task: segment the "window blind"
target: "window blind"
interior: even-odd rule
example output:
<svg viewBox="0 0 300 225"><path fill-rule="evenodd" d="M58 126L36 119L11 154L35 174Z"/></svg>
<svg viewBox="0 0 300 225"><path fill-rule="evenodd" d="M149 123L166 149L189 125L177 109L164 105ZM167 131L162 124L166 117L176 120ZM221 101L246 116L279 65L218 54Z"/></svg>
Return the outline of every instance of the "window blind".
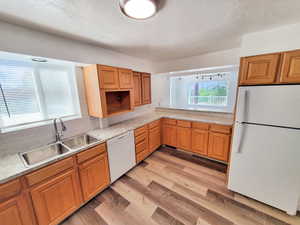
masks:
<svg viewBox="0 0 300 225"><path fill-rule="evenodd" d="M8 127L25 124L33 122L52 119L58 117L73 116L80 113L76 89L76 86L74 70L69 66L59 66L47 64L42 65L28 62L11 60L6 60L0 59L0 115L1 127Z"/></svg>

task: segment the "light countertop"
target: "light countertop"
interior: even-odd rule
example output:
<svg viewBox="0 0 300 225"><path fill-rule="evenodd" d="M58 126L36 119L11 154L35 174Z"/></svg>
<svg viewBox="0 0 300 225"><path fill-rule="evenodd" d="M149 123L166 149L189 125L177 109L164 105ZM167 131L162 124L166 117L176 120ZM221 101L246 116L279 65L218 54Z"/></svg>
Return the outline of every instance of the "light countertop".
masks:
<svg viewBox="0 0 300 225"><path fill-rule="evenodd" d="M154 113L144 114L141 116L115 124L107 128L94 130L87 133L101 141L95 143L98 144L102 143L114 137L124 133L128 131L133 130L155 120L162 118L170 118L174 119L194 121L212 123L227 125L233 125L233 120L229 118L225 118L221 117L204 115L199 115L184 113L162 112L152 112ZM15 154L7 155L0 156L0 184L8 181L50 164L75 154L86 149L86 148L70 151L65 154L59 156L54 159L51 159L30 167L26 167L21 160L19 154Z"/></svg>

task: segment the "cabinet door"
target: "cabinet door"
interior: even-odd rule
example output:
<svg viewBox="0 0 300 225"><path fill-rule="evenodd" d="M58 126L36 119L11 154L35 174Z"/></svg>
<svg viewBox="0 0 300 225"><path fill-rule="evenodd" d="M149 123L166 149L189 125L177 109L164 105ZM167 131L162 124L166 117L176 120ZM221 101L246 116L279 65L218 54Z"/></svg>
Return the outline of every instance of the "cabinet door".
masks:
<svg viewBox="0 0 300 225"><path fill-rule="evenodd" d="M215 159L224 161L228 161L229 150L230 146L230 136L229 134L225 134L213 132L210 132L209 135L209 141L208 152L208 156Z"/></svg>
<svg viewBox="0 0 300 225"><path fill-rule="evenodd" d="M134 105L136 106L140 106L142 103L142 79L141 74L137 72L133 72L133 76L134 90Z"/></svg>
<svg viewBox="0 0 300 225"><path fill-rule="evenodd" d="M266 54L268 55L263 55L247 57L241 59L240 80L240 84L243 85L267 84L269 84L275 82L278 66L280 55L281 54Z"/></svg>
<svg viewBox="0 0 300 225"><path fill-rule="evenodd" d="M163 144L176 147L177 141L177 128L176 126L168 125L163 125Z"/></svg>
<svg viewBox="0 0 300 225"><path fill-rule="evenodd" d="M79 184L74 170L71 170L60 175L42 184L31 190L31 195L39 225L51 225L57 224L69 215L79 207L80 203L80 196L79 198L80 191Z"/></svg>
<svg viewBox="0 0 300 225"><path fill-rule="evenodd" d="M154 152L161 144L161 137L160 126L156 127L150 130L149 135L149 150L150 152Z"/></svg>
<svg viewBox="0 0 300 225"><path fill-rule="evenodd" d="M21 197L16 197L11 199L0 204L0 224L7 225L29 225L33 224L33 222L29 212L28 211L28 206L25 200Z"/></svg>
<svg viewBox="0 0 300 225"><path fill-rule="evenodd" d="M100 82L100 88L105 89L118 89L119 87L119 80L118 69L114 67L100 65L99 67L98 65L98 74Z"/></svg>
<svg viewBox="0 0 300 225"><path fill-rule="evenodd" d="M191 151L191 128L181 127L177 127L177 147L181 149L188 150L186 151Z"/></svg>
<svg viewBox="0 0 300 225"><path fill-rule="evenodd" d="M151 104L151 75L146 73L142 73L142 104Z"/></svg>
<svg viewBox="0 0 300 225"><path fill-rule="evenodd" d="M84 200L85 201L89 200L106 187L106 186L110 184L108 163L107 154L103 154L99 156L84 163L79 166L79 171Z"/></svg>
<svg viewBox="0 0 300 225"><path fill-rule="evenodd" d="M126 69L118 69L119 79L120 85L119 87L123 89L129 89L133 88L133 75L132 70Z"/></svg>
<svg viewBox="0 0 300 225"><path fill-rule="evenodd" d="M296 50L298 51L285 52L283 55L282 69L281 71L280 78L280 82L283 83L300 83L300 50Z"/></svg>
<svg viewBox="0 0 300 225"><path fill-rule="evenodd" d="M192 151L199 154L206 156L207 156L208 152L208 139L209 133L207 130L193 129L192 132Z"/></svg>

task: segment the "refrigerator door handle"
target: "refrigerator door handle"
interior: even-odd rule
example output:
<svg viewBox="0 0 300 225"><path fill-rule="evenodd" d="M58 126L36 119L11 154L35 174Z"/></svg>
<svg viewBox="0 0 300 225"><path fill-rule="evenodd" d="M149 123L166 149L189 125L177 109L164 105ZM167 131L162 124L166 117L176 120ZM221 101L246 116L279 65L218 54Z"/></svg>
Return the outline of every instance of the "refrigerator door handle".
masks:
<svg viewBox="0 0 300 225"><path fill-rule="evenodd" d="M241 89L239 95L238 102L239 100L239 109L240 109L238 113L237 120L237 121L242 122L246 121L245 120L246 110L246 108L248 104L248 90L246 89Z"/></svg>
<svg viewBox="0 0 300 225"><path fill-rule="evenodd" d="M242 148L241 148L243 140L244 132L244 124L239 122L237 122L238 127L237 132L237 148L236 153L242 153Z"/></svg>

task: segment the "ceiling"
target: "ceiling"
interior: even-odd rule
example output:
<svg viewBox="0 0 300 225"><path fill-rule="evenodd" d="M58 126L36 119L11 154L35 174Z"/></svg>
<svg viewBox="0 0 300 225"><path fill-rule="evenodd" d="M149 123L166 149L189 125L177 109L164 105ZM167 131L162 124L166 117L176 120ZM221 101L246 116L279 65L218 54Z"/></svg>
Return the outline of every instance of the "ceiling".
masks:
<svg viewBox="0 0 300 225"><path fill-rule="evenodd" d="M144 21L136 21L123 16L119 9L118 0L28 0L24 1L16 0L8 1L0 1L0 20L24 26L100 46L129 55L156 61L166 60L197 55L204 53L236 47L240 46L241 36L246 33L257 31L286 24L300 22L300 0L163 0L160 10L156 16Z"/></svg>

